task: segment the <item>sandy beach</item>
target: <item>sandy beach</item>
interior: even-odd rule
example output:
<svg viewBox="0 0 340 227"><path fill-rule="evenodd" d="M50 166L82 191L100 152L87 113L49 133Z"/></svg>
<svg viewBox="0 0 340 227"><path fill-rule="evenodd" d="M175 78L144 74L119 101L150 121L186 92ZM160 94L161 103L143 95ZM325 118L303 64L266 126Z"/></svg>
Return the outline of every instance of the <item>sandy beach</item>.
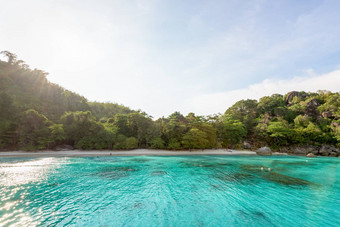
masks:
<svg viewBox="0 0 340 227"><path fill-rule="evenodd" d="M54 151L53 150L41 151L0 151L0 158L3 157L75 157L98 156L141 156L145 155L158 156L156 155L163 156L169 156L192 155L256 155L256 152L252 151L246 151L219 149L215 149L197 150L189 151L185 150L181 151L159 150L140 149L133 150L87 150L89 151L81 150Z"/></svg>

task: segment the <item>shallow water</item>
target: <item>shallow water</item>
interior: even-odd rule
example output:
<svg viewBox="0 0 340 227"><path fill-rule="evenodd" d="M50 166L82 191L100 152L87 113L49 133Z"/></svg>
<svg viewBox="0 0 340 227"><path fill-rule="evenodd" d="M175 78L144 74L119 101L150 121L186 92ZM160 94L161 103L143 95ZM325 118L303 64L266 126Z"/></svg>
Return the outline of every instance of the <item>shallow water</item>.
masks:
<svg viewBox="0 0 340 227"><path fill-rule="evenodd" d="M68 158L1 158L0 163L0 226L63 226L67 225L78 226L237 226L340 226L340 158L273 157L245 156L177 156L171 157L149 156L138 157L90 157Z"/></svg>

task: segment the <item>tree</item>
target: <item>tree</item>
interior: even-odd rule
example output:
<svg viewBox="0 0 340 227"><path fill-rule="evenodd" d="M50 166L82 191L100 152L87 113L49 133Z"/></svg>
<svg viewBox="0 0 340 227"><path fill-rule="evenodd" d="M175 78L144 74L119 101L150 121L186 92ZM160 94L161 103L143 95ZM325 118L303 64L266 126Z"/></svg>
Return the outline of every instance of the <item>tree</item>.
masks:
<svg viewBox="0 0 340 227"><path fill-rule="evenodd" d="M150 142L151 148L156 149L164 149L165 147L165 142L159 137L155 137L157 138L153 138Z"/></svg>
<svg viewBox="0 0 340 227"><path fill-rule="evenodd" d="M269 134L272 139L272 145L276 146L287 145L290 140L291 136L291 131L289 128L288 124L284 121L279 121L275 122L270 122L267 130Z"/></svg>
<svg viewBox="0 0 340 227"><path fill-rule="evenodd" d="M256 123L256 119L258 116L258 110L257 108L258 104L256 100L246 99L248 100L241 100L237 102L226 111L225 114L230 116L234 119L236 119L240 121L245 125L247 132L248 135L250 135L253 127L254 127Z"/></svg>
<svg viewBox="0 0 340 227"><path fill-rule="evenodd" d="M260 99L258 103L258 108L260 112L260 113L265 114L263 113L268 113L272 116L275 116L276 114L275 112L276 108L285 106L285 103L282 95L278 94L274 94L270 96L265 96L261 98Z"/></svg>
<svg viewBox="0 0 340 227"><path fill-rule="evenodd" d="M243 140L246 135L246 128L244 124L240 121L236 119L232 119L230 116L226 116L223 122L224 128L223 136L223 140L224 146L233 146Z"/></svg>
<svg viewBox="0 0 340 227"><path fill-rule="evenodd" d="M43 114L39 114L36 110L31 109L24 112L19 128L19 143L22 149L30 150L39 149L46 149L50 143L55 142L52 139L50 127L52 124Z"/></svg>
<svg viewBox="0 0 340 227"><path fill-rule="evenodd" d="M196 128L192 128L194 129L190 129L183 137L182 143L184 147L184 148L191 149L200 149L207 148L209 144L208 138L206 133Z"/></svg>

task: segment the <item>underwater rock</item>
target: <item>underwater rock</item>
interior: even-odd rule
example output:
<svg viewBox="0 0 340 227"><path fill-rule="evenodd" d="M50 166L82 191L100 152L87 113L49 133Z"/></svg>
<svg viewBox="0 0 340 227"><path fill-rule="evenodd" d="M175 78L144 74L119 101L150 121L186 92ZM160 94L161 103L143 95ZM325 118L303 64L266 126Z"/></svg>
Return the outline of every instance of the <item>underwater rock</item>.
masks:
<svg viewBox="0 0 340 227"><path fill-rule="evenodd" d="M290 186L303 186L312 185L313 183L303 179L289 176L273 172L270 172L263 175L261 176L265 179L279 184Z"/></svg>
<svg viewBox="0 0 340 227"><path fill-rule="evenodd" d="M125 177L129 176L129 172L134 172L139 170L129 167L116 166L114 167L110 167L104 168L97 172L96 175L102 177L109 179L114 180Z"/></svg>
<svg viewBox="0 0 340 227"><path fill-rule="evenodd" d="M150 174L153 176L158 176L165 175L168 173L164 171L154 171Z"/></svg>

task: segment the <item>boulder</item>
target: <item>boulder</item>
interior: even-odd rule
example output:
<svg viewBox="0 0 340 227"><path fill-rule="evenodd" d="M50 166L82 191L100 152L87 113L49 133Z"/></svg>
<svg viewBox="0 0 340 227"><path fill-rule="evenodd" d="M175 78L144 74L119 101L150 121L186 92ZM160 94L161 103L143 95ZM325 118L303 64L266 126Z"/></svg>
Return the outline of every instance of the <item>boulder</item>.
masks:
<svg viewBox="0 0 340 227"><path fill-rule="evenodd" d="M300 93L297 91L292 91L288 93L285 99L285 103L288 105L291 105L292 103L293 98L297 96L299 96Z"/></svg>
<svg viewBox="0 0 340 227"><path fill-rule="evenodd" d="M309 153L305 156L310 157L318 157L316 155L312 153Z"/></svg>
<svg viewBox="0 0 340 227"><path fill-rule="evenodd" d="M54 148L54 150L59 151L64 151L73 150L74 149L73 146L64 144L63 145L59 145Z"/></svg>
<svg viewBox="0 0 340 227"><path fill-rule="evenodd" d="M272 152L270 148L268 147L261 147L263 148L259 148L256 152L257 155L265 156L269 156L272 155Z"/></svg>
<svg viewBox="0 0 340 227"><path fill-rule="evenodd" d="M323 145L320 149L318 153L323 156L333 156L331 157L339 156L340 154L340 150L334 146L328 145Z"/></svg>
<svg viewBox="0 0 340 227"><path fill-rule="evenodd" d="M323 112L322 113L322 117L325 118L334 118L335 117L332 111L325 111Z"/></svg>
<svg viewBox="0 0 340 227"><path fill-rule="evenodd" d="M319 105L320 107L320 104L318 100L316 99L312 99L306 103L306 115L311 117L318 118L316 117L320 116L319 111L317 109Z"/></svg>
<svg viewBox="0 0 340 227"><path fill-rule="evenodd" d="M332 126L336 128L340 127L340 123L338 122L332 122L331 125Z"/></svg>
<svg viewBox="0 0 340 227"><path fill-rule="evenodd" d="M251 144L245 141L243 144L243 148L246 149L250 149L251 148Z"/></svg>
<svg viewBox="0 0 340 227"><path fill-rule="evenodd" d="M298 155L307 155L309 153L317 154L318 153L318 149L316 147L310 146L297 146L292 148L292 153Z"/></svg>

